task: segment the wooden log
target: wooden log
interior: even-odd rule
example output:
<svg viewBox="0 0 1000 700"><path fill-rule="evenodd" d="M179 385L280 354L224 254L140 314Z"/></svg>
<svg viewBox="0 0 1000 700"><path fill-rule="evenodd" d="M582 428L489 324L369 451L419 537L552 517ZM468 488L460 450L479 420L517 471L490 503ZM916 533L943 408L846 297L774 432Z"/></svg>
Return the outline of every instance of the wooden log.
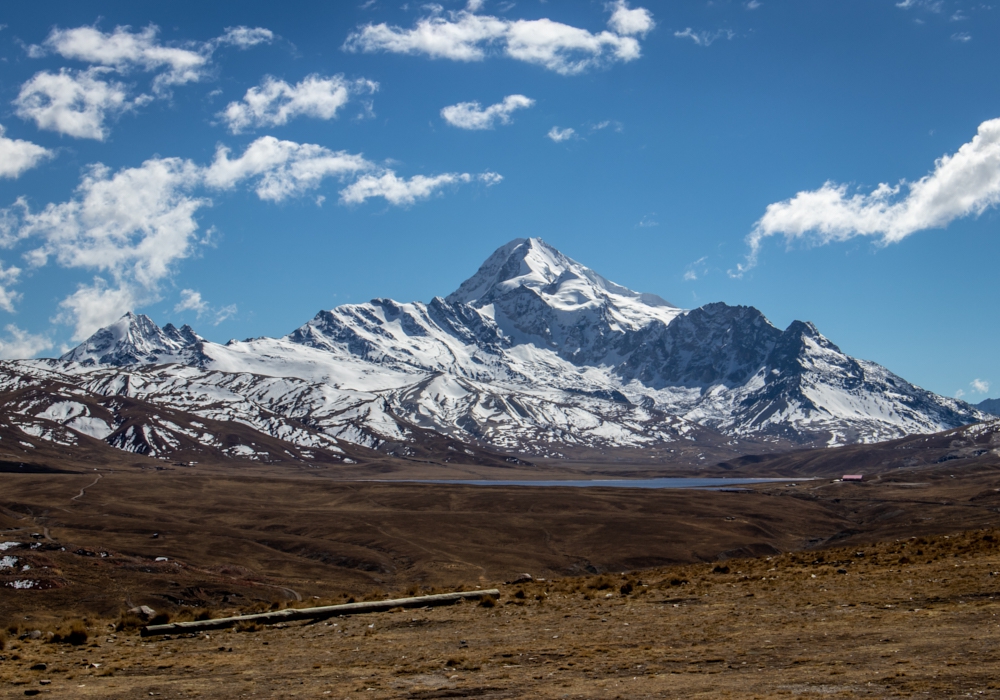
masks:
<svg viewBox="0 0 1000 700"><path fill-rule="evenodd" d="M181 622L147 626L141 629L141 636L149 636L203 631L228 628L243 622L253 622L263 624L273 624L290 621L323 619L338 616L387 611L394 608L413 608L453 604L462 600L478 600L486 598L499 598L500 594L499 589L490 589L376 601L372 601L308 608L289 608L278 611L204 620Z"/></svg>

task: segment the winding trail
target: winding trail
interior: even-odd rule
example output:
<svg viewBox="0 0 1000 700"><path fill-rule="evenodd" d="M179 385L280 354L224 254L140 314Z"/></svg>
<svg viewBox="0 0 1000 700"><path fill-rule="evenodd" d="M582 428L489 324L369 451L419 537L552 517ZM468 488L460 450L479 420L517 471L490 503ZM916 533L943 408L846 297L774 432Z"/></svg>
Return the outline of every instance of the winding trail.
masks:
<svg viewBox="0 0 1000 700"><path fill-rule="evenodd" d="M84 496L86 489L90 488L96 484L100 481L103 475L99 473L93 482L82 488L81 489L78 495L72 498L71 501L75 501Z"/></svg>

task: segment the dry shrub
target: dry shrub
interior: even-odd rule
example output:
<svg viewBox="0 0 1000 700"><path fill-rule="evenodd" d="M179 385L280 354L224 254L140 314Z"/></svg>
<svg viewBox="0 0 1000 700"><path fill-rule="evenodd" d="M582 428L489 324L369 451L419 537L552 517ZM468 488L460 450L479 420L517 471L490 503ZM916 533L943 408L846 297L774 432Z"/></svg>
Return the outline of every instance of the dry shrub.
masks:
<svg viewBox="0 0 1000 700"><path fill-rule="evenodd" d="M496 606L496 600L491 596L487 596L482 599L479 603L480 607L488 608L492 608Z"/></svg>
<svg viewBox="0 0 1000 700"><path fill-rule="evenodd" d="M115 626L115 630L118 631L134 630L144 626L145 624L144 620L138 615L134 613L123 611L120 615L119 619Z"/></svg>
<svg viewBox="0 0 1000 700"><path fill-rule="evenodd" d="M161 612L156 614L153 618L149 620L149 625L160 625L169 623L171 621L171 617L169 613L165 612Z"/></svg>
<svg viewBox="0 0 1000 700"><path fill-rule="evenodd" d="M214 617L214 611L210 609L204 609L195 614L195 620L200 621L209 620Z"/></svg>
<svg viewBox="0 0 1000 700"><path fill-rule="evenodd" d="M6 631L0 631L0 651L6 650L7 641L8 639Z"/></svg>
<svg viewBox="0 0 1000 700"><path fill-rule="evenodd" d="M49 640L52 643L64 643L76 646L84 644L89 639L89 634L85 623L81 620L74 620L67 625L57 630Z"/></svg>
<svg viewBox="0 0 1000 700"><path fill-rule="evenodd" d="M235 627L236 632L257 632L263 629L263 626L256 621L246 621L238 623Z"/></svg>

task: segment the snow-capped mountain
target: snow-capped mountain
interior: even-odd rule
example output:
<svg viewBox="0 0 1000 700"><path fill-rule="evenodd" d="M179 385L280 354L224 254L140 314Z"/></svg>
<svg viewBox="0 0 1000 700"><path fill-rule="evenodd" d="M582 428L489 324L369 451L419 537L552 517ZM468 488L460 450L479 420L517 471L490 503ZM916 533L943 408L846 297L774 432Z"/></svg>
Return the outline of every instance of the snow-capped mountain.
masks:
<svg viewBox="0 0 1000 700"><path fill-rule="evenodd" d="M518 239L500 248L456 292L425 304L380 299L323 311L285 337L213 343L200 338L190 327L160 329L146 316L129 314L56 361L19 361L17 372L49 372L96 395L121 395L216 420L237 420L263 433L304 447L320 435L345 443L403 450L422 429L477 447L556 457L576 448L670 448L678 445L736 443L749 440L802 444L838 444L879 441L912 433L935 432L984 419L985 414L962 402L923 391L876 364L849 357L808 323L795 322L782 332L756 309L718 303L685 312L655 295L634 292L609 281L538 239Z"/></svg>
<svg viewBox="0 0 1000 700"><path fill-rule="evenodd" d="M196 364L202 360L200 347L204 340L194 332L190 326L184 325L179 329L168 323L162 330L149 317L128 312L115 323L99 330L82 344L59 358L64 361L75 362L90 366L98 364L120 367L138 364L167 364L171 363Z"/></svg>

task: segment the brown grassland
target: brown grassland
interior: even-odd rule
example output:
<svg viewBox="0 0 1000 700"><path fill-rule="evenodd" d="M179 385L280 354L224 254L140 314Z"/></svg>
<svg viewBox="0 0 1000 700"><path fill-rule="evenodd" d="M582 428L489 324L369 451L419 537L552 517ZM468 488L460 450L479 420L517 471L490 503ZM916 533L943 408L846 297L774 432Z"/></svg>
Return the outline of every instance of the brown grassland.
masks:
<svg viewBox="0 0 1000 700"><path fill-rule="evenodd" d="M1000 697L1000 459L990 456L886 471L858 485L821 479L755 486L748 492L455 486L342 480L376 475L332 470L289 471L263 465L224 465L152 470L146 464L66 469L67 473L0 473L0 542L14 542L0 556L13 558L0 573L0 697L188 697L541 698L624 697ZM470 603L164 638L140 637L131 606L146 605L175 620L477 587L502 589L496 605ZM507 584L526 571L537 580ZM514 470L486 476L542 475ZM29 589L11 588L15 581L33 581ZM546 475L579 476L547 468Z"/></svg>

